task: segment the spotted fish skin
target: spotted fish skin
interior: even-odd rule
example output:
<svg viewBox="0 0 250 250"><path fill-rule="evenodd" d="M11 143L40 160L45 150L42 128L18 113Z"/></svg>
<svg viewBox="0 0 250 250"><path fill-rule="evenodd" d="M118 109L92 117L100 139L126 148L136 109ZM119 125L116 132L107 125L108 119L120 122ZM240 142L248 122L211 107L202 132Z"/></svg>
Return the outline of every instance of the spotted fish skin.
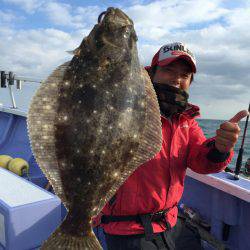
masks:
<svg viewBox="0 0 250 250"><path fill-rule="evenodd" d="M44 244L42 249L52 249L51 247L66 249L102 249L94 235L91 226L91 218L99 213L104 206L122 184L137 167L153 157L161 149L161 129L160 114L156 96L149 78L146 72L140 65L136 45L137 39L132 20L119 9L109 8L101 22L96 25L76 50L72 60L56 69L44 84L40 88L32 100L27 120L32 149L38 163L50 181L56 193L62 200L68 210L68 215L61 225Z"/></svg>

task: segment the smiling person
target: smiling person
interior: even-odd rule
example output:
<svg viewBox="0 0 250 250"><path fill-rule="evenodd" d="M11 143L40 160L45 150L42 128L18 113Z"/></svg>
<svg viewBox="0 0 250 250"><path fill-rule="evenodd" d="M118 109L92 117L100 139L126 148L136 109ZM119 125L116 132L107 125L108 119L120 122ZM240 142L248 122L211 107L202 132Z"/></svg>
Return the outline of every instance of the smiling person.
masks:
<svg viewBox="0 0 250 250"><path fill-rule="evenodd" d="M147 67L159 101L161 116L163 141L161 150L154 158L140 166L136 170L119 189L115 195L106 205L99 216L95 218L94 223L99 224L103 227L107 244L108 250L132 250L141 249L145 250L164 249L184 249L174 244L178 235L177 218L178 211L177 206L183 192L186 169L189 168L198 173L205 174L220 172L228 165L233 156L233 150L238 138L240 129L237 123L248 114L247 111L241 111L229 121L222 124L218 129L214 138L206 139L201 129L195 119L199 116L199 107L188 103L189 89L196 71L196 60L191 51L182 43L171 43L161 47L152 60L151 66ZM202 249L194 239L185 249Z"/></svg>

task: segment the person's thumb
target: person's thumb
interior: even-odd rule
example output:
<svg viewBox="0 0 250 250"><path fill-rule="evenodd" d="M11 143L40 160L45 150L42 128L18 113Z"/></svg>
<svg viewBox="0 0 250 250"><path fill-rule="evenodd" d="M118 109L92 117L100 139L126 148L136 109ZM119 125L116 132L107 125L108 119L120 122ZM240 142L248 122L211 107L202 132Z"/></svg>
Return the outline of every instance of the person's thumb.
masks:
<svg viewBox="0 0 250 250"><path fill-rule="evenodd" d="M229 122L234 123L238 123L240 120L249 115L249 112L247 110L243 110L239 112L238 112L234 117L229 120Z"/></svg>

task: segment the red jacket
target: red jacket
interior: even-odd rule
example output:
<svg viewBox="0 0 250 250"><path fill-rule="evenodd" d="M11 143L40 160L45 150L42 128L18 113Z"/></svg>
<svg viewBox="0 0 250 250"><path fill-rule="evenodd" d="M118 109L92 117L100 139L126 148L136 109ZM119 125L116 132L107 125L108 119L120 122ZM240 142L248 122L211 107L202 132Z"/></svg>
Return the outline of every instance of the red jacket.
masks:
<svg viewBox="0 0 250 250"><path fill-rule="evenodd" d="M176 224L178 210L176 206L182 196L184 185L184 181L187 167L198 173L205 174L214 173L222 171L231 160L233 155L233 151L223 162L216 163L206 157L211 150L215 150L213 142L214 138L207 140L198 124L193 118L199 116L199 107L190 104L190 108L180 115L172 117L171 121L163 117L161 118L162 122L162 126L163 142L161 151L152 159L139 167L136 170L119 189L113 199L103 208L102 212L106 215L132 215L156 212L164 209L171 208L165 217L172 227ZM106 224L101 224L106 233L122 235L137 234L143 234L144 230L141 224L131 221L126 222L113 222ZM164 231L166 228L163 223L152 223L154 233Z"/></svg>

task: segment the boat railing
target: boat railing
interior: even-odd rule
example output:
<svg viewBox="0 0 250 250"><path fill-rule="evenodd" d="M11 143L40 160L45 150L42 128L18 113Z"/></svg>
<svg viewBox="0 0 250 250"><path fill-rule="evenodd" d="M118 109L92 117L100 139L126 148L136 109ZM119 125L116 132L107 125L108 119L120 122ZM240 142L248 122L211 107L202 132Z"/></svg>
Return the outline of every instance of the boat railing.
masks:
<svg viewBox="0 0 250 250"><path fill-rule="evenodd" d="M11 98L12 105L11 109L17 109L17 107L14 94L13 92L13 88L16 87L16 89L21 90L22 88L22 83L42 83L42 79L38 79L26 77L16 75L14 72L10 71L8 71L0 70L1 74L0 83L0 87L3 88L9 88L10 100ZM3 104L1 105L0 103L1 107Z"/></svg>

